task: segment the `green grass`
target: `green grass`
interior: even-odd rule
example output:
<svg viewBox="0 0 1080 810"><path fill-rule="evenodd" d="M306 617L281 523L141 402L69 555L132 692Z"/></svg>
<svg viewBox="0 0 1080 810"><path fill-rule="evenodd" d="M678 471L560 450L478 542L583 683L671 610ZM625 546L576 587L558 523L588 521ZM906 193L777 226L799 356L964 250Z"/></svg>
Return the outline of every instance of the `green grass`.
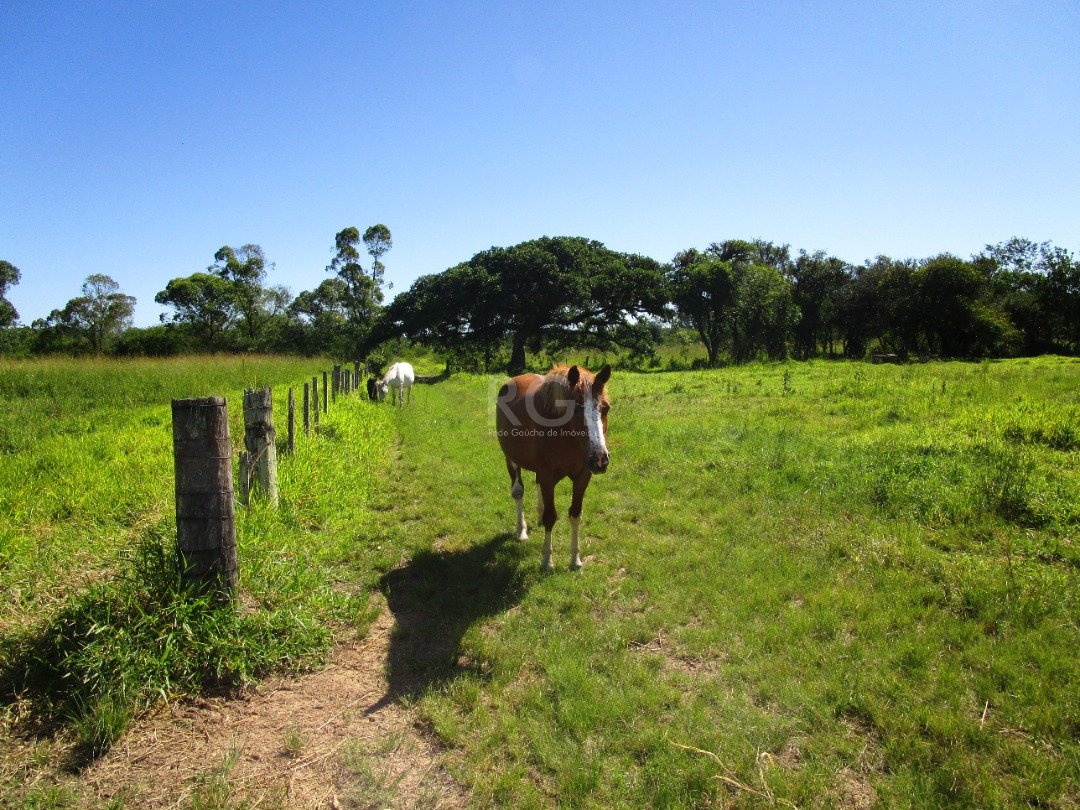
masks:
<svg viewBox="0 0 1080 810"><path fill-rule="evenodd" d="M279 459L280 507L274 510L262 502L236 512L241 593L235 608L191 591L178 575L173 514L170 398L223 392L228 395L234 454L242 445L241 391L247 386L272 385L279 408L277 419L279 447L284 444L287 385L302 385L319 366L294 360L213 358L163 363L102 364L98 384L91 368L80 378L64 362L4 366L2 391L42 391L55 417L36 424L32 442L17 423L4 423L3 433L34 448L5 458L1 499L6 515L0 586L7 597L0 622L0 689L10 732L55 741L61 767L78 766L108 750L136 717L160 699L246 683L272 670L296 670L320 662L336 638L364 631L373 614L368 591L358 588L351 548L375 518L368 501L387 459L393 430L388 413L356 397L338 401L322 419L318 435L298 435L296 455ZM19 797L18 785L34 765L9 759L0 786ZM142 392L119 408L109 406L110 397L85 390L107 384ZM47 460L49 474L36 474Z"/></svg>
<svg viewBox="0 0 1080 810"><path fill-rule="evenodd" d="M54 667L24 683L10 714L49 718L91 750L106 747L154 697L312 663L335 640L364 629L371 590L381 591L397 621L386 666L393 696L414 703L477 805L661 807L866 804L902 807L1080 805L1080 498L1080 361L1044 359L895 366L819 362L649 374L616 373L611 381L610 472L594 479L585 501L581 574L567 571L569 487L559 485L554 574L540 572L540 531L519 544L502 456L491 434L491 401L502 379L463 375L414 389L413 406L401 412L356 401L334 408L322 432L282 466L282 509L255 508L242 516L240 557L246 610L223 617L168 582L169 491L124 449L162 433L167 463L167 394L121 412L87 394L88 430L78 434L79 413L33 423L48 452L7 452L22 474L0 473L2 514L20 516L3 547L3 660ZM358 777L357 796L391 802L392 789L359 753L347 764ZM43 807L74 802L59 786L41 787ZM218 779L192 801L211 806L228 787ZM29 442L11 422L0 425L3 442ZM92 684L92 689L48 686L51 678ZM5 367L0 391L19 391ZM312 373L284 369L275 384ZM9 795L20 796L16 774L7 776ZM247 383L232 375L230 399ZM124 649L135 662L109 656Z"/></svg>
<svg viewBox="0 0 1080 810"><path fill-rule="evenodd" d="M1080 362L1050 359L974 365L789 364L673 374L615 374L612 384L611 471L591 485L583 518L585 572L540 575L538 531L524 547L510 539L514 513L498 448L486 433L492 382L482 377L457 377L423 392L417 407L401 416L404 526L396 542L424 549L382 582L400 625L389 665L403 692L413 694L480 805L700 806L725 801L830 806L860 794L893 806L1074 804L1079 801L1080 651L1077 529L1080 462L1068 439L1080 426ZM563 516L556 530L556 560L566 556L568 526ZM564 517L570 495L564 483L557 498Z"/></svg>

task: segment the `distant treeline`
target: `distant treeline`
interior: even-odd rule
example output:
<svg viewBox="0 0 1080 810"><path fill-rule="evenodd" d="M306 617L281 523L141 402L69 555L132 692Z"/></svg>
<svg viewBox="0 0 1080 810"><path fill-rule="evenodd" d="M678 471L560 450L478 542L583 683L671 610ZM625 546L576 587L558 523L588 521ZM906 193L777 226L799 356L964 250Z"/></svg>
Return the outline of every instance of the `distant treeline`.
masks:
<svg viewBox="0 0 1080 810"><path fill-rule="evenodd" d="M106 275L90 275L77 298L26 327L4 295L21 278L18 267L0 261L0 351L8 355L67 353L158 356L198 352L269 352L327 356L353 361L385 353L385 346L402 338L431 348L457 369L524 369L528 355L587 348L621 353L631 363L647 364L668 330L692 331L704 347L708 366L766 359L829 357L863 358L872 353L971 359L1052 353L1080 354L1080 260L1064 248L1017 238L991 246L969 259L943 254L920 260L879 257L856 266L823 252L809 253L763 240L729 240L683 251L666 264L644 256L614 252L598 242L578 237L544 237L505 248L492 248L442 272L424 276L384 306L382 257L392 246L390 230L379 224L362 233L351 227L337 233L326 280L294 297L286 288L268 285L267 259L258 245L219 249L207 271L171 280L154 299L171 310L157 327L131 327L134 300ZM372 261L361 264L361 241Z"/></svg>

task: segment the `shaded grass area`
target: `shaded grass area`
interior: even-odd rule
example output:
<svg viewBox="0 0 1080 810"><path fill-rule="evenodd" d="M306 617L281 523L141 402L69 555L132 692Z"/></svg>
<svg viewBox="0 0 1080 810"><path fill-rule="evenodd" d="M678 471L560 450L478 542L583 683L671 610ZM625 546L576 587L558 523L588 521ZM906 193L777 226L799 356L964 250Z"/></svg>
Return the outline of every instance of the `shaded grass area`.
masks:
<svg viewBox="0 0 1080 810"><path fill-rule="evenodd" d="M45 497L63 501L65 491L88 491L86 520L63 520L47 510L30 514L12 529L0 569L0 582L12 598L0 627L0 688L7 731L0 743L4 752L0 791L3 802L67 806L61 776L109 749L135 717L162 699L245 684L272 670L307 668L323 659L335 636L364 632L373 615L369 591L355 586L361 574L351 550L374 521L369 502L380 470L385 463L393 430L387 413L356 397L339 401L322 419L319 434L298 437L296 454L279 460L280 509L261 503L236 511L241 592L235 606L190 592L179 578L174 543L169 402L132 409L125 427L122 414L107 411L87 434L88 443L122 449L107 460L111 481L92 465L70 464L53 477L20 482L30 488L55 487ZM176 384L174 396L228 393L234 453L243 445L239 392L245 385L274 384L279 407L285 400L285 384L310 378L311 366L269 359L256 364L258 375L249 375L249 361L215 361L203 380L186 365L191 378ZM138 491L140 508L132 521L109 512L112 491ZM38 436L44 454L60 454L66 424L59 419L56 431ZM157 462L151 475L137 459L122 455L127 442L140 446ZM4 481L7 509L20 500L17 478ZM284 412L278 411L279 445L284 442ZM160 363L159 373L171 377L174 367ZM67 542L82 544L84 553L74 553ZM21 786L32 781L38 783L29 794Z"/></svg>
<svg viewBox="0 0 1080 810"><path fill-rule="evenodd" d="M494 612L440 601L424 633L449 645L445 659L459 662L451 677L431 662L419 706L456 761L456 773L482 805L702 806L716 803L933 807L1077 804L1080 769L1080 597L1076 549L1080 460L1067 439L1080 427L1080 362L1052 359L885 368L856 364L794 364L657 375L616 374L612 382L611 473L594 479L584 506L584 574L539 574L539 533L535 531L514 574L513 599ZM399 542L445 554L466 554L513 525L513 508L498 446L489 434L491 379L455 376L399 418L403 457L398 485L411 520L400 522ZM556 560L566 554L568 489L557 493ZM424 575L432 594L450 578L438 567Z"/></svg>

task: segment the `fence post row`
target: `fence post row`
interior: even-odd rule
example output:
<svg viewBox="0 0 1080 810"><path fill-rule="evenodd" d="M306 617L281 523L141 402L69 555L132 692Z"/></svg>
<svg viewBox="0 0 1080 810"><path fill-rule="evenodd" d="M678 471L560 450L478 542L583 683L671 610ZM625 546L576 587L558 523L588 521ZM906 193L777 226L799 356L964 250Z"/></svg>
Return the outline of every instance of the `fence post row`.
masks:
<svg viewBox="0 0 1080 810"><path fill-rule="evenodd" d="M172 400L172 416L175 486L176 546L184 579L203 588L218 590L228 598L234 594L238 579L231 445L226 397L207 397L191 399ZM240 455L240 499L247 505L253 480L258 489L274 506L278 504L277 459L271 388L244 391L245 450ZM303 424L305 435L319 423L319 384L317 375L304 383L303 404ZM344 386L345 393L359 387L359 363L351 376L338 365L334 371L334 396ZM296 405L294 388L288 388L288 453L295 452ZM328 375L323 371L323 413L328 411Z"/></svg>
<svg viewBox="0 0 1080 810"><path fill-rule="evenodd" d="M274 505L278 504L276 434L273 423L272 394L270 387L256 390L244 390L244 403L245 445L248 454L249 474L251 481L256 484L261 493Z"/></svg>
<svg viewBox="0 0 1080 810"><path fill-rule="evenodd" d="M231 445L229 435L227 403L223 396L194 399L172 400L173 438L177 537L176 544L184 578L205 588L219 589L225 596L231 596L237 585L237 565Z"/></svg>

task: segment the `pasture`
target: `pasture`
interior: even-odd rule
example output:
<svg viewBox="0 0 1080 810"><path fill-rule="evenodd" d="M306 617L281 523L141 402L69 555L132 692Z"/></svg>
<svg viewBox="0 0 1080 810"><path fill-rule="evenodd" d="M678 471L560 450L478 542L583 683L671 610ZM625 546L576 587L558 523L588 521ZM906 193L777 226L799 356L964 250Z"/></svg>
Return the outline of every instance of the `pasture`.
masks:
<svg viewBox="0 0 1080 810"><path fill-rule="evenodd" d="M151 600L138 584L166 576L153 567L169 540L168 398L206 390L115 398L133 368L153 377L154 365L89 368L78 382L37 365L3 366L0 482L3 669L8 727L38 712L39 741L30 748L5 736L5 795L51 807L78 803L78 779L53 777L71 765L66 751L108 747L152 702L217 683L236 684L276 669L316 667L331 645L363 634L375 611L388 610L395 620L384 666L395 698L412 706L475 806L916 806L1080 805L1080 361L1047 359L895 366L824 362L648 374L615 371L610 381L610 469L591 483L581 519L583 571L567 571L569 487L558 485L553 574L540 571L541 531L519 544L505 466L495 437L493 400L503 378L462 375L414 389L412 405L399 411L356 399L331 411L325 434L312 438L282 470L282 510L246 512L239 530L244 612L201 625L181 597ZM233 400L253 372L276 384L304 379L305 370L268 362L266 369L214 380ZM85 640L113 633L131 654L117 662ZM198 665L169 660L162 628ZM36 375L58 401L54 410L24 379ZM533 526L534 483L526 476L525 505ZM31 672L45 684L16 683L18 672ZM57 683L83 679L76 696ZM222 806L243 806L247 795L235 794ZM382 803L415 804L401 795Z"/></svg>

